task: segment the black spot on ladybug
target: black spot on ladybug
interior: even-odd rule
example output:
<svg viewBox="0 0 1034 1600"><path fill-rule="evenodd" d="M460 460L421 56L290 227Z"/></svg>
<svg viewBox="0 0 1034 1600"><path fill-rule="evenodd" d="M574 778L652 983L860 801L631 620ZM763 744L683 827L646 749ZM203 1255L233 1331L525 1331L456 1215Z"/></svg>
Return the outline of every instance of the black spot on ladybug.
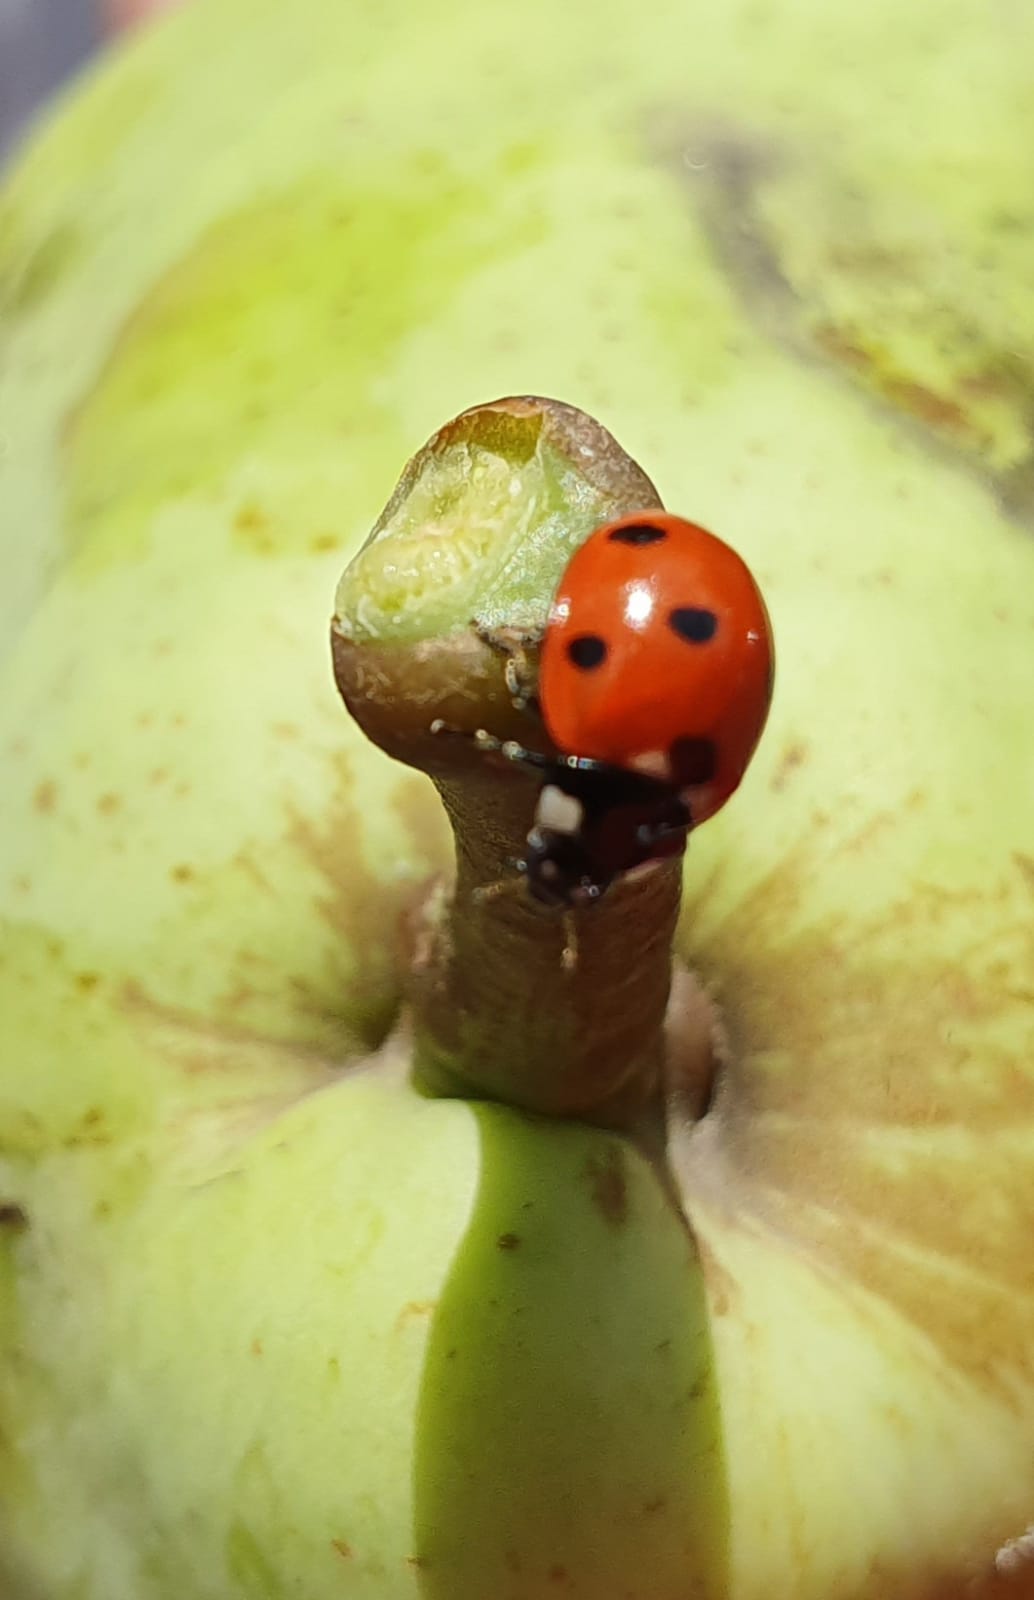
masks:
<svg viewBox="0 0 1034 1600"><path fill-rule="evenodd" d="M694 786L712 781L717 771L717 752L714 742L710 738L687 736L674 741L669 750L669 757L674 781L679 786Z"/></svg>
<svg viewBox="0 0 1034 1600"><path fill-rule="evenodd" d="M605 661L608 651L607 644L603 638L594 634L584 634L574 638L567 644L567 655L572 664L582 670L592 670L599 667Z"/></svg>
<svg viewBox="0 0 1034 1600"><path fill-rule="evenodd" d="M623 543L635 546L644 546L663 541L667 536L664 529L654 524L646 523L638 523L616 528L608 536L609 541Z"/></svg>
<svg viewBox="0 0 1034 1600"><path fill-rule="evenodd" d="M670 613L668 620L673 631L686 641L695 644L708 642L715 634L719 620L712 611L703 608L689 607L679 607Z"/></svg>

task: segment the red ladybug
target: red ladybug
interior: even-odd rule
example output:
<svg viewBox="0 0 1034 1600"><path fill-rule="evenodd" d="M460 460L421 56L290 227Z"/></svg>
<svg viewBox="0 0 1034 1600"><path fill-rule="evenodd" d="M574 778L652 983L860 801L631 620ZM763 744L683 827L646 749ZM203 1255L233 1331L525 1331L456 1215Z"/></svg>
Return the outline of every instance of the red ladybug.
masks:
<svg viewBox="0 0 1034 1600"><path fill-rule="evenodd" d="M763 599L745 563L727 544L694 523L663 511L619 518L597 529L573 555L557 587L542 642L536 699L521 699L537 709L560 755L552 756L478 732L478 745L540 775L543 780L524 859L517 864L535 898L564 908L596 899L620 875L683 851L690 829L714 814L737 788L766 722L773 683L772 632Z"/></svg>

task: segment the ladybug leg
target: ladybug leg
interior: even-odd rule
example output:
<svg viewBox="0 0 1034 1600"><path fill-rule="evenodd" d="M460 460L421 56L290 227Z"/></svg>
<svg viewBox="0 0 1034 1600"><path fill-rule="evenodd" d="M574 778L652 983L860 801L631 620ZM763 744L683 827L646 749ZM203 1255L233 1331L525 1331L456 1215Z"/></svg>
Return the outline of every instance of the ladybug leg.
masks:
<svg viewBox="0 0 1034 1600"><path fill-rule="evenodd" d="M501 740L481 728L471 732L437 718L430 724L431 735L459 738L471 741L480 752L487 754L496 754L525 771L538 776L556 770L558 764L556 758L528 748L513 740Z"/></svg>
<svg viewBox="0 0 1034 1600"><path fill-rule="evenodd" d="M474 618L470 625L481 640L495 653L505 656L527 653L541 643L542 634L540 630L510 626L493 627Z"/></svg>
<svg viewBox="0 0 1034 1600"><path fill-rule="evenodd" d="M509 627L491 628L474 619L472 626L479 639L504 660L504 680L512 702L516 708L537 717L541 714L537 690L537 672L532 664L530 652L541 644L541 633Z"/></svg>
<svg viewBox="0 0 1034 1600"><path fill-rule="evenodd" d="M529 670L523 658L509 657L504 666L504 680L515 709L541 720L541 707L537 691L537 679L534 687L530 687L530 681L527 675Z"/></svg>
<svg viewBox="0 0 1034 1600"><path fill-rule="evenodd" d="M692 825L692 818L688 807L680 798L674 797L667 808L649 821L640 824L636 831L637 841L647 850L652 849L678 836L686 836Z"/></svg>

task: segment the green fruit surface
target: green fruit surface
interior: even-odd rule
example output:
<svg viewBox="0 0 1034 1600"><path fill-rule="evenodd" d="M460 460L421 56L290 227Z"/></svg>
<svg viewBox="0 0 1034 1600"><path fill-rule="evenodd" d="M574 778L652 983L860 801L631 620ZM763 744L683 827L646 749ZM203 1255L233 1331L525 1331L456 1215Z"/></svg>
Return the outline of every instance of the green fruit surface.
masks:
<svg viewBox="0 0 1034 1600"><path fill-rule="evenodd" d="M205 0L106 65L32 141L0 197L0 1585L15 1600L864 1600L912 1600L994 1578L994 1552L1034 1520L1034 200L1034 12L963 0L693 4ZM522 391L555 395L597 415L655 479L668 505L715 529L751 560L769 600L780 653L774 717L739 797L692 842L681 947L722 1006L733 1055L715 1109L674 1143L691 1235L644 1163L614 1136L491 1107L421 1100L408 1085L398 924L449 851L431 787L368 747L339 706L328 665L327 626L336 580L422 439L468 404Z"/></svg>

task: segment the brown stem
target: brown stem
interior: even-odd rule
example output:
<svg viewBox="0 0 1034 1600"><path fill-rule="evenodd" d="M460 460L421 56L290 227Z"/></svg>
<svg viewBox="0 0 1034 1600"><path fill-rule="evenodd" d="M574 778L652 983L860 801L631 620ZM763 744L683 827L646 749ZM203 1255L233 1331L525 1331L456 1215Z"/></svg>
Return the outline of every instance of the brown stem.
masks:
<svg viewBox="0 0 1034 1600"><path fill-rule="evenodd" d="M332 633L335 675L344 700L366 733L387 752L432 776L455 831L457 870L452 893L435 904L411 982L418 1081L429 1093L493 1098L546 1114L574 1116L625 1128L640 1127L660 1113L665 1011L671 980L671 949L682 881L678 860L618 883L597 903L569 916L531 901L511 863L521 855L534 810L536 782L511 765L486 760L469 741L437 738L429 730L439 716L471 732L480 726L548 750L546 732L511 705L500 660L472 631L471 619L540 633L557 579L571 550L595 526L609 518L658 506L658 495L645 475L592 419L554 402L522 398L464 412L414 458L372 536L342 579ZM573 930L575 961L563 960Z"/></svg>
<svg viewBox="0 0 1034 1600"><path fill-rule="evenodd" d="M421 1082L433 1092L484 1095L546 1113L579 1116L613 1125L631 1125L658 1101L663 1061L663 1026L671 976L671 945L678 913L682 872L677 862L617 884L602 900L569 918L513 889L511 860L523 843L534 802L533 784L491 776L437 781L457 841L457 878L451 904L432 941L430 958L414 981ZM476 892L499 882L508 886L486 900ZM573 927L572 965L563 960Z"/></svg>

